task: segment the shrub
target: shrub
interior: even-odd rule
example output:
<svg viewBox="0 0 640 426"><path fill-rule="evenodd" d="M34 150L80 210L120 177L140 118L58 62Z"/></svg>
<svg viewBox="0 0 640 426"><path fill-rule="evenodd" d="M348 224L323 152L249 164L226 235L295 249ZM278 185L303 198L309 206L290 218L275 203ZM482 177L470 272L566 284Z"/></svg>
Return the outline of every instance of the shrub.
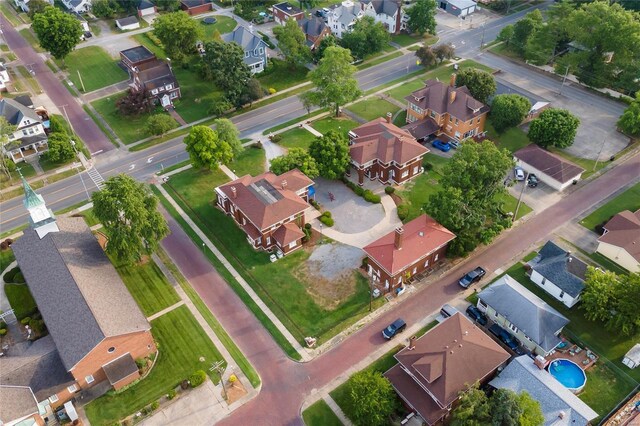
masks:
<svg viewBox="0 0 640 426"><path fill-rule="evenodd" d="M330 211L326 211L322 213L322 216L330 218L332 217L332 215Z"/></svg>
<svg viewBox="0 0 640 426"><path fill-rule="evenodd" d="M268 91L270 95L275 94L277 92L276 89L272 88L269 88Z"/></svg>
<svg viewBox="0 0 640 426"><path fill-rule="evenodd" d="M202 370L198 370L192 374L189 378L190 385L194 388L199 386L203 384L205 382L206 378L206 373Z"/></svg>
<svg viewBox="0 0 640 426"><path fill-rule="evenodd" d="M329 227L332 227L334 224L334 220L330 217L324 216L320 216L319 218L320 222Z"/></svg>
<svg viewBox="0 0 640 426"><path fill-rule="evenodd" d="M364 196L365 191L362 187L358 186L356 186L354 190L355 194L362 197L363 196Z"/></svg>
<svg viewBox="0 0 640 426"><path fill-rule="evenodd" d="M363 197L367 202L374 203L380 203L382 198L378 195L369 190L365 190L364 193Z"/></svg>
<svg viewBox="0 0 640 426"><path fill-rule="evenodd" d="M23 275L21 272L17 272L13 278L13 282L19 284L24 284L25 282L25 280Z"/></svg>
<svg viewBox="0 0 640 426"><path fill-rule="evenodd" d="M426 172L431 171L433 168L434 167L433 164L427 161L423 161L423 167L425 171Z"/></svg>
<svg viewBox="0 0 640 426"><path fill-rule="evenodd" d="M5 336L7 334L8 330L6 329L0 329L0 336Z"/></svg>
<svg viewBox="0 0 640 426"><path fill-rule="evenodd" d="M312 227L310 223L306 223L304 226L305 229L310 230Z"/></svg>
<svg viewBox="0 0 640 426"><path fill-rule="evenodd" d="M37 334L41 334L45 331L45 327L44 322L43 320L31 319L28 324L31 329Z"/></svg>
<svg viewBox="0 0 640 426"><path fill-rule="evenodd" d="M269 139L274 143L279 143L282 139L282 135L280 134L276 134L269 136Z"/></svg>
<svg viewBox="0 0 640 426"><path fill-rule="evenodd" d="M401 204L397 206L397 210L398 218L402 221L404 221L408 216L409 210L408 206L404 204Z"/></svg>
<svg viewBox="0 0 640 426"><path fill-rule="evenodd" d="M141 370L145 367L147 363L145 359L143 358L139 358L135 360L135 364L136 363L138 369Z"/></svg>
<svg viewBox="0 0 640 426"><path fill-rule="evenodd" d="M31 320L31 317L26 317L19 321L23 325L28 325Z"/></svg>
<svg viewBox="0 0 640 426"><path fill-rule="evenodd" d="M368 263L368 257L364 257L362 260L361 264L361 268L363 269L367 269Z"/></svg>
<svg viewBox="0 0 640 426"><path fill-rule="evenodd" d="M0 251L4 251L8 249L9 247L5 241L1 241L3 242L0 242Z"/></svg>
<svg viewBox="0 0 640 426"><path fill-rule="evenodd" d="M175 398L177 394L178 393L174 390L176 389L171 389L167 392L166 396L168 400L171 400Z"/></svg>
<svg viewBox="0 0 640 426"><path fill-rule="evenodd" d="M153 402L150 407L152 411L153 411L157 410L160 406L159 400L158 402L157 400Z"/></svg>
<svg viewBox="0 0 640 426"><path fill-rule="evenodd" d="M6 329L8 327L6 322L4 321L0 321L0 330L2 329ZM1 310L0 312L1 314Z"/></svg>
<svg viewBox="0 0 640 426"><path fill-rule="evenodd" d="M20 272L20 271L19 267L15 267L5 273L5 274L3 278L4 282L7 283L12 283L15 281L13 281L16 274Z"/></svg>
<svg viewBox="0 0 640 426"><path fill-rule="evenodd" d="M395 188L391 186L387 186L386 188L385 186L385 193L389 195L394 193L395 192Z"/></svg>
<svg viewBox="0 0 640 426"><path fill-rule="evenodd" d="M251 148L256 149L263 149L263 146L261 142L259 141L250 145Z"/></svg>

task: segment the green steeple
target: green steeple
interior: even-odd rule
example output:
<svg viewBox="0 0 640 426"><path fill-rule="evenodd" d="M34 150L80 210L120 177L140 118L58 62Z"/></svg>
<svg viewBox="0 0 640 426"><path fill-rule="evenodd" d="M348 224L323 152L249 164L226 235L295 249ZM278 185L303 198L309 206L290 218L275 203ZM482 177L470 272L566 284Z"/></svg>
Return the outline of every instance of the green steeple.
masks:
<svg viewBox="0 0 640 426"><path fill-rule="evenodd" d="M31 187L24 177L22 177L22 180L25 198L24 199L24 206L29 210L40 205L44 204L44 201L41 195L37 194Z"/></svg>

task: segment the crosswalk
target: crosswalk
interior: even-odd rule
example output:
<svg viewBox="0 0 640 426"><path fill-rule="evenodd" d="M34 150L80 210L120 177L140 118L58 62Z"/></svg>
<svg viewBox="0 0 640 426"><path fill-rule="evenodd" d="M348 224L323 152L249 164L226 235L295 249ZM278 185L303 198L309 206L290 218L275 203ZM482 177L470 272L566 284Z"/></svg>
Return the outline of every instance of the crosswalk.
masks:
<svg viewBox="0 0 640 426"><path fill-rule="evenodd" d="M105 180L97 170L95 166L87 171L87 173L98 189L100 190L104 188L104 184Z"/></svg>

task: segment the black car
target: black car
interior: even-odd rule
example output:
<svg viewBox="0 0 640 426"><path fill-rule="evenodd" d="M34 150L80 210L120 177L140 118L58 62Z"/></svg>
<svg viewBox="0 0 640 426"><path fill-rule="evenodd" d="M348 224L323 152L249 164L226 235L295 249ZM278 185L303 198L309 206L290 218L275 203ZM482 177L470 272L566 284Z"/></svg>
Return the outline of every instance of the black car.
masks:
<svg viewBox="0 0 640 426"><path fill-rule="evenodd" d="M391 339L396 335L402 332L406 328L406 324L403 320L399 318L392 323L386 328L382 332L383 337L386 339Z"/></svg>
<svg viewBox="0 0 640 426"><path fill-rule="evenodd" d="M516 339L509 333L504 329L497 324L493 324L489 329L489 331L501 340L504 344L508 346L512 350L517 352L519 345Z"/></svg>
<svg viewBox="0 0 640 426"><path fill-rule="evenodd" d="M320 9L315 11L315 16L319 17L323 17L324 16L322 10Z"/></svg>
<svg viewBox="0 0 640 426"><path fill-rule="evenodd" d="M534 174L529 174L528 178L527 179L527 183L528 187L533 188L537 187L539 182L539 181L536 175Z"/></svg>
<svg viewBox="0 0 640 426"><path fill-rule="evenodd" d="M468 288L473 283L478 281L486 275L486 271L482 267L478 267L469 272L460 279L458 283L464 288Z"/></svg>
<svg viewBox="0 0 640 426"><path fill-rule="evenodd" d="M467 315L471 318L476 322L483 326L486 326L487 322L488 321L486 316L475 306L474 305L470 305L466 310Z"/></svg>

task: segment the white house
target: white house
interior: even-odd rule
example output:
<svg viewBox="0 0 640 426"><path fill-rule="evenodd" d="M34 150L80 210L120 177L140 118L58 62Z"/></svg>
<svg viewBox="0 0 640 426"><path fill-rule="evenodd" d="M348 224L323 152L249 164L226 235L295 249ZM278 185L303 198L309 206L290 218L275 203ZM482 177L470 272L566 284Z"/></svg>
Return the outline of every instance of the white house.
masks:
<svg viewBox="0 0 640 426"><path fill-rule="evenodd" d="M157 12L157 7L151 2L147 0L141 0L137 7L137 11L138 15L140 18L149 17L155 15Z"/></svg>
<svg viewBox="0 0 640 426"><path fill-rule="evenodd" d="M333 35L339 38L342 38L343 34L352 30L356 21L364 15L359 3L355 3L350 0L346 0L340 5L331 8L327 16L327 23Z"/></svg>
<svg viewBox="0 0 640 426"><path fill-rule="evenodd" d="M524 172L535 174L539 180L556 190L561 191L580 179L584 169L542 148L535 144L531 144L513 153L516 163L526 171Z"/></svg>
<svg viewBox="0 0 640 426"><path fill-rule="evenodd" d="M136 16L129 16L127 17L115 20L116 25L121 31L125 31L132 30L140 28L140 25L138 20Z"/></svg>
<svg viewBox="0 0 640 426"><path fill-rule="evenodd" d="M376 22L382 23L389 33L396 34L406 28L406 20L403 19L404 15L400 2L395 0L361 0L361 8L365 16L373 17Z"/></svg>
<svg viewBox="0 0 640 426"><path fill-rule="evenodd" d="M83 13L88 12L91 8L91 0L62 0L63 3L70 11L78 13Z"/></svg>
<svg viewBox="0 0 640 426"><path fill-rule="evenodd" d="M596 251L631 272L640 272L640 209L634 213L628 210L618 213L604 225L604 233L598 240L598 246Z"/></svg>
<svg viewBox="0 0 640 426"><path fill-rule="evenodd" d="M10 80L8 72L6 68L3 64L0 63L0 91L5 91L7 90L6 85Z"/></svg>
<svg viewBox="0 0 640 426"><path fill-rule="evenodd" d="M14 3L16 7L21 9L24 13L29 12L29 8L28 4L30 0L14 0ZM53 6L54 4L54 0L44 0L47 2L51 5Z"/></svg>
<svg viewBox="0 0 640 426"><path fill-rule="evenodd" d="M587 266L586 264L558 246L551 241L547 241L536 257L528 263L531 268L530 275L530 279L542 289L569 308L573 307L580 299L580 295L584 289L584 283Z"/></svg>
<svg viewBox="0 0 640 426"><path fill-rule="evenodd" d="M3 98L0 101L0 116L3 116L9 124L16 126L15 132L11 135L9 135L7 143L2 147L4 154L9 156L16 162L23 161L26 157L37 154L44 151L48 148L46 135L42 120L38 114L33 110L11 99Z"/></svg>
<svg viewBox="0 0 640 426"><path fill-rule="evenodd" d="M640 343L637 343L626 353L623 359L623 364L632 369L636 368L636 367L640 366Z"/></svg>

